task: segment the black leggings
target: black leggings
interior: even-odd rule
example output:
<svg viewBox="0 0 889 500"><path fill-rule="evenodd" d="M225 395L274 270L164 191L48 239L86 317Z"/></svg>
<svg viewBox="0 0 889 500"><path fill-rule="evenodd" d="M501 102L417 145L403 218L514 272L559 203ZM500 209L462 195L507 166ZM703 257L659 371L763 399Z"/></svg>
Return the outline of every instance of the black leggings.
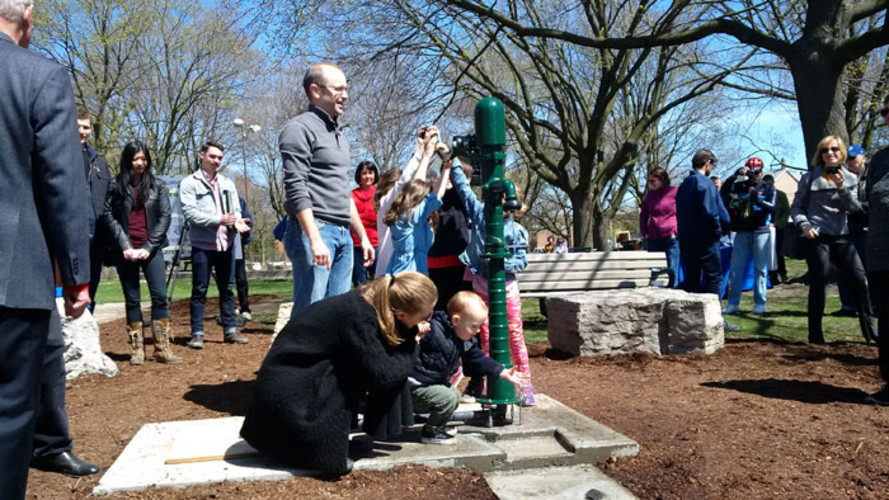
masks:
<svg viewBox="0 0 889 500"><path fill-rule="evenodd" d="M824 312L828 271L832 261L840 271L848 276L852 292L856 299L858 316L862 333L866 339L877 338L873 318L873 312L868 299L866 280L864 270L852 240L849 236L820 235L815 240L807 240L808 249L806 257L809 275L808 316L808 341L816 343L823 343L822 317Z"/></svg>

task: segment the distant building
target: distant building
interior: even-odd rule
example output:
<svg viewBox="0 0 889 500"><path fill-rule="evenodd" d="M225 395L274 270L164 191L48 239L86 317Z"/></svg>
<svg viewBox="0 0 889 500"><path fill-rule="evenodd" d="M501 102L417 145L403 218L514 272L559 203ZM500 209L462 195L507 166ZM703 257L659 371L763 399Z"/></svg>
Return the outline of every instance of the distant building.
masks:
<svg viewBox="0 0 889 500"><path fill-rule="evenodd" d="M802 172L796 171L792 171L786 168L781 168L783 169L771 173L775 180L775 187L787 194L789 202L792 204L796 193L798 189L798 184L802 174Z"/></svg>

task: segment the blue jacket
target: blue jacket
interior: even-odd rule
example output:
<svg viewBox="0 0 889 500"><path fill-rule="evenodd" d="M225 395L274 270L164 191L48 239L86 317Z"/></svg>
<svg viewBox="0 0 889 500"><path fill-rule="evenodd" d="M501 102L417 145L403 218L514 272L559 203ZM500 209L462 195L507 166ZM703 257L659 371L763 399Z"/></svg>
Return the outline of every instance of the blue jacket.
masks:
<svg viewBox="0 0 889 500"><path fill-rule="evenodd" d="M505 369L500 363L486 356L479 345L477 336L465 341L458 338L453 325L444 311L435 311L430 321L431 329L419 343L419 355L409 378L409 384L413 388L444 384L448 384L450 378L457 370L462 359L464 374L469 377L479 377L489 375L496 377Z"/></svg>
<svg viewBox="0 0 889 500"><path fill-rule="evenodd" d="M465 207L472 226L466 248L460 256L460 260L469 267L473 274L487 277L487 265L482 256L485 252L485 243L486 235L484 215L484 204L478 201L462 168L456 165L451 169L451 180ZM516 280L515 274L522 271L527 265L528 232L523 226L511 219L505 219L504 224L504 240L509 257L504 260L504 266L506 273L506 280Z"/></svg>
<svg viewBox="0 0 889 500"><path fill-rule="evenodd" d="M727 228L730 222L728 213L713 182L705 175L693 170L689 176L683 181L678 190L676 199L677 209L678 236L681 246L694 249L704 249L718 242L723 232L723 228Z"/></svg>

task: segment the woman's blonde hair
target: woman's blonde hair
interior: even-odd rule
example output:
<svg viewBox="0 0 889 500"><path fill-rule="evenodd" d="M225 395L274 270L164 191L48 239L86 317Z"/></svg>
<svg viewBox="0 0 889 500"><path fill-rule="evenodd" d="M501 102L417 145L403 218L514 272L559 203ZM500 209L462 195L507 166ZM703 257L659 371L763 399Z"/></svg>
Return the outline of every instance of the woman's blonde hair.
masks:
<svg viewBox="0 0 889 500"><path fill-rule="evenodd" d="M827 146L830 142L835 141L840 149L839 156L840 158L839 165L845 165L847 158L847 147L843 139L838 136L830 135L823 138L818 144L812 159L812 165L824 166L824 163L822 159L822 152L827 149Z"/></svg>
<svg viewBox="0 0 889 500"><path fill-rule="evenodd" d="M365 300L373 306L377 314L378 324L383 339L390 345L397 345L405 341L397 334L395 311L401 311L411 315L421 312L424 308L432 306L437 300L437 289L431 280L421 273L406 271L395 276L391 275L382 276L361 287L359 292Z"/></svg>
<svg viewBox="0 0 889 500"><path fill-rule="evenodd" d="M404 217L408 219L413 215L413 211L430 192L431 186L425 180L419 179L414 179L406 184L396 196L391 205L389 210L384 217L383 222L390 227L395 225L397 221Z"/></svg>

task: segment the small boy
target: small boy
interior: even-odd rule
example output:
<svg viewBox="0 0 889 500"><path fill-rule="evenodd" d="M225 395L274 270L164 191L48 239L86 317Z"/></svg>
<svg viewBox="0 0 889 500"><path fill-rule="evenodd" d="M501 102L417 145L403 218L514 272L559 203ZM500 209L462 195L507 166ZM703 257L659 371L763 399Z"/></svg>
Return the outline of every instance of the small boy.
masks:
<svg viewBox="0 0 889 500"><path fill-rule="evenodd" d="M421 412L429 412L429 417L422 431L421 442L428 444L452 444L457 430L447 424L460 402L461 393L449 383L462 363L464 373L471 377L496 376L520 385L520 380L515 368L507 370L498 362L485 356L476 338L482 325L487 321L488 314L486 304L475 292L461 291L454 295L447 304L447 312L435 311L429 321L430 329L420 341L420 350L418 359L409 378L414 409Z"/></svg>

